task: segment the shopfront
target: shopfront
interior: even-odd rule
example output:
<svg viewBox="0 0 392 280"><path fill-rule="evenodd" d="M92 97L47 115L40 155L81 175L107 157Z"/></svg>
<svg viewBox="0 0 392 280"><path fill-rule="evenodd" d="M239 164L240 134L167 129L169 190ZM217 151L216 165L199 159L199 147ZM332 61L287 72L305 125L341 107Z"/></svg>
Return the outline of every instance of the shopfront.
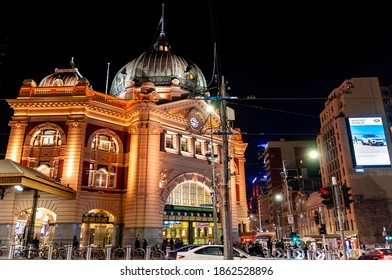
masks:
<svg viewBox="0 0 392 280"><path fill-rule="evenodd" d="M163 220L163 239L168 240L173 239L174 241L179 238L181 238L184 244L207 244L214 241L214 228L213 207L193 207L173 205L166 205ZM219 218L217 218L218 235L221 236L222 234L221 226L219 222Z"/></svg>

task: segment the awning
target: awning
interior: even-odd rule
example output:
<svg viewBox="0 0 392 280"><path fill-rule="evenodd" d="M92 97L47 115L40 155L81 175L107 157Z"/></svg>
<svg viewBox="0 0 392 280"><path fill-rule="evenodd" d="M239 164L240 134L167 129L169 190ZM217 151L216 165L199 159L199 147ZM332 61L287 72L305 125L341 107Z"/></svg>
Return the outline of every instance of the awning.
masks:
<svg viewBox="0 0 392 280"><path fill-rule="evenodd" d="M76 196L76 192L71 188L58 182L47 176L35 170L15 162L9 159L2 159L0 162L0 186L10 187L14 187L16 185L20 185L23 187L41 191L65 198L70 199L74 199Z"/></svg>

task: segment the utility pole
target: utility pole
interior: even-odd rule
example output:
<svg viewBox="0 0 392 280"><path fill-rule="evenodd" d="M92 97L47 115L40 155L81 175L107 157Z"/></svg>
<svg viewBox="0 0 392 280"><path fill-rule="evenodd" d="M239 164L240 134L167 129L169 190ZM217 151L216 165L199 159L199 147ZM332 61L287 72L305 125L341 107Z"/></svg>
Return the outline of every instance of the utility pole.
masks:
<svg viewBox="0 0 392 280"><path fill-rule="evenodd" d="M223 155L222 164L222 178L223 188L222 193L223 197L223 201L222 205L224 216L223 222L224 226L223 236L224 252L224 260L233 260L234 256L233 255L232 225L232 219L230 203L230 192L228 184L228 148L227 125L227 110L226 91L226 87L223 75L220 88L220 94L222 98L220 105L220 114L222 130L222 151Z"/></svg>
<svg viewBox="0 0 392 280"><path fill-rule="evenodd" d="M219 244L218 234L217 213L217 195L216 174L215 154L214 149L213 135L212 120L212 115L210 112L210 121L211 141L210 139L211 147L211 158L212 174L213 202L213 211L214 231L214 244L217 245Z"/></svg>
<svg viewBox="0 0 392 280"><path fill-rule="evenodd" d="M320 221L321 227L322 227L326 226L325 221L325 219L323 215L323 211L322 207L319 207L318 210L318 212L320 216ZM322 241L324 253L326 253L327 249L326 251L326 237L325 239L326 232L321 234L322 236Z"/></svg>
<svg viewBox="0 0 392 280"><path fill-rule="evenodd" d="M294 218L292 212L292 208L291 204L290 193L288 183L288 175L286 167L286 163L283 159L282 163L283 171L284 185L286 194L288 213L288 224L290 224L292 228L291 229L292 232L295 232Z"/></svg>
<svg viewBox="0 0 392 280"><path fill-rule="evenodd" d="M336 205L337 212L338 216L340 232L342 244L343 249L344 259L347 260L347 252L345 243L344 230L344 219L341 207L341 202L340 198L338 194L338 186L337 182L336 177L332 177L332 184L334 192Z"/></svg>

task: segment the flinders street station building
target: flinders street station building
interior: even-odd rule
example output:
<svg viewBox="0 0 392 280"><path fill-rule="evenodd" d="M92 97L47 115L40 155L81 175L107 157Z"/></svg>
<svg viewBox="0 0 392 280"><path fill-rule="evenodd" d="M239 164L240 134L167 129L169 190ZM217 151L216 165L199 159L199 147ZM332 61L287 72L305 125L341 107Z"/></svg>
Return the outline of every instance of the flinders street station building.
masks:
<svg viewBox="0 0 392 280"><path fill-rule="evenodd" d="M171 47L162 30L153 50L142 54L118 70L112 82L108 93L94 91L87 77L82 77L83 69L78 69L72 57L69 67L45 74L40 82L25 78L16 99L6 99L14 114L9 122L10 132L5 159L0 160L0 238L2 245L29 242L36 236L41 240L40 244L58 242L70 244L74 235L80 238L81 245L95 245L134 246L136 237L145 238L149 244L161 243L163 239L180 238L186 243L207 243L223 235L223 189L222 162L227 150L229 176L227 181L233 241L239 241L241 234L248 230L249 222L247 215L244 156L248 144L243 142L239 131L230 126L234 114L229 107L226 121L227 138L225 143L222 131L222 116L218 101L215 110L208 111L210 100L204 75L196 64L171 52ZM215 209L213 197L218 201Z"/></svg>

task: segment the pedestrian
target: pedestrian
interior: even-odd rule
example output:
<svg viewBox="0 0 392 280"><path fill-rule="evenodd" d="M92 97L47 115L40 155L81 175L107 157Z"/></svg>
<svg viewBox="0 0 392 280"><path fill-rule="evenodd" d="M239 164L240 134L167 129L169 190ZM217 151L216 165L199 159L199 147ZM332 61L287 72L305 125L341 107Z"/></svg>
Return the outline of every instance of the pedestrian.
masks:
<svg viewBox="0 0 392 280"><path fill-rule="evenodd" d="M272 257L272 254L273 244L271 240L271 238L268 238L267 242L267 246L269 254L269 256L267 257Z"/></svg>
<svg viewBox="0 0 392 280"><path fill-rule="evenodd" d="M166 252L166 241L164 238L161 244L161 249L165 254Z"/></svg>
<svg viewBox="0 0 392 280"><path fill-rule="evenodd" d="M173 250L174 250L174 242L173 238L170 238L170 249Z"/></svg>
<svg viewBox="0 0 392 280"><path fill-rule="evenodd" d="M78 238L77 239L76 235L74 235L73 240L72 246L74 250L75 249L79 248L80 244Z"/></svg>
<svg viewBox="0 0 392 280"><path fill-rule="evenodd" d="M37 249L39 249L39 240L37 236L35 236L35 237L32 241L33 246Z"/></svg>
<svg viewBox="0 0 392 280"><path fill-rule="evenodd" d="M145 251L147 248L147 246L148 244L146 239L143 239L143 242L142 247Z"/></svg>
<svg viewBox="0 0 392 280"><path fill-rule="evenodd" d="M139 237L138 236L135 241L135 250L140 248L140 244L141 246L140 241Z"/></svg>

